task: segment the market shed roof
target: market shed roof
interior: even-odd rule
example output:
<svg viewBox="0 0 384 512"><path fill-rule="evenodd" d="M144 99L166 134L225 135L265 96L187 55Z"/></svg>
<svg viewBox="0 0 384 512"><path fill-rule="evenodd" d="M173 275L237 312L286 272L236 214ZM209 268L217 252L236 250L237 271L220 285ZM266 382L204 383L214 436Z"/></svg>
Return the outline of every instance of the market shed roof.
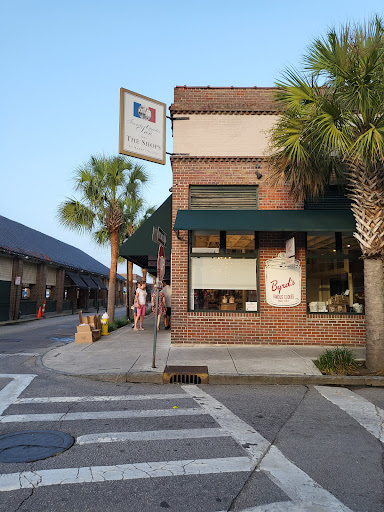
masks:
<svg viewBox="0 0 384 512"><path fill-rule="evenodd" d="M71 269L82 270L99 275L109 277L109 268L96 260L81 250L45 234L2 216L0 216L0 252L15 254L33 259L54 263ZM118 275L117 279L124 279Z"/></svg>

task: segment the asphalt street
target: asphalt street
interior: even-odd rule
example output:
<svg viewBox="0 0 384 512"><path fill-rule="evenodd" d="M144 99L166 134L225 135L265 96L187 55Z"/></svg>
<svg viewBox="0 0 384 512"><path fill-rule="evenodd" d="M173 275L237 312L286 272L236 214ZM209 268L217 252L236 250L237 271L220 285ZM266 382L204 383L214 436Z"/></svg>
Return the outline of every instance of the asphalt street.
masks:
<svg viewBox="0 0 384 512"><path fill-rule="evenodd" d="M0 462L0 509L6 511L127 511L138 512L172 510L193 512L228 511L356 511L379 512L384 510L383 489L383 451L384 391L380 388L341 388L326 386L214 386L210 385L192 386L109 383L66 376L45 370L38 363L39 355L59 342L50 338L72 336L75 329L62 317L40 322L0 327L0 345L0 436L22 431L54 430L70 434L75 440L74 445L61 454L33 462Z"/></svg>

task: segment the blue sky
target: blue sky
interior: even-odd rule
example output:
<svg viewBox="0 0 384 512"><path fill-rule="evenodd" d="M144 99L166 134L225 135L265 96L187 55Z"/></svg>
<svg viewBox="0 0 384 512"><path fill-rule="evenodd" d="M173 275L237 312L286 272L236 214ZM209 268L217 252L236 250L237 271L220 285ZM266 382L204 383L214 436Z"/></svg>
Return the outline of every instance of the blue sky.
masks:
<svg viewBox="0 0 384 512"><path fill-rule="evenodd" d="M50 0L0 0L0 48L1 54L0 113L1 187L0 214L82 249L109 267L109 250L96 247L87 235L81 236L61 227L56 220L57 205L68 196L74 195L71 179L75 168L88 160L91 154L118 154L119 88L123 87L170 105L173 100L173 90L176 85L203 86L272 86L287 65L299 67L302 54L313 38L323 35L329 27L347 22L363 21L375 13L384 14L383 1L327 0L312 2L299 0L264 2L258 0L233 2L222 0L183 2L178 1L84 0L57 2ZM168 156L166 166L146 162L152 180L145 191L146 204L158 206L168 197L173 179ZM171 126L167 120L167 151L172 152Z"/></svg>

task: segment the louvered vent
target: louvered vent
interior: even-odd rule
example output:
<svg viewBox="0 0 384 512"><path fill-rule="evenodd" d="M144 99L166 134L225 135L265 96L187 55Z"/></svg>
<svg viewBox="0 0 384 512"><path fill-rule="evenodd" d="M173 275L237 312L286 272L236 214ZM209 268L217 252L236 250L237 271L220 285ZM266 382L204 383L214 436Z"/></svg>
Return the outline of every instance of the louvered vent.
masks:
<svg viewBox="0 0 384 512"><path fill-rule="evenodd" d="M345 196L345 191L335 187L331 187L322 197L316 198L310 198L305 201L304 209L309 210L349 210L351 207L351 202L349 198Z"/></svg>
<svg viewBox="0 0 384 512"><path fill-rule="evenodd" d="M254 210L258 209L258 186L215 186L190 186L190 209L230 210L235 209Z"/></svg>

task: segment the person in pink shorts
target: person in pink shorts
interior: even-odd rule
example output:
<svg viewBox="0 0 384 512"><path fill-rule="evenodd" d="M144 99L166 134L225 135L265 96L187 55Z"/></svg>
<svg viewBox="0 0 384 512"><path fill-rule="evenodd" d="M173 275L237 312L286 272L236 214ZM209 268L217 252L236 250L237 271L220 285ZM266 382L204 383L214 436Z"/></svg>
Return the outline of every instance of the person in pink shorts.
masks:
<svg viewBox="0 0 384 512"><path fill-rule="evenodd" d="M143 327L143 319L146 313L147 292L146 291L146 282L140 282L136 292L135 301L137 310L137 314L135 320L135 325L134 330L144 330ZM139 329L137 327L138 322L140 325Z"/></svg>

